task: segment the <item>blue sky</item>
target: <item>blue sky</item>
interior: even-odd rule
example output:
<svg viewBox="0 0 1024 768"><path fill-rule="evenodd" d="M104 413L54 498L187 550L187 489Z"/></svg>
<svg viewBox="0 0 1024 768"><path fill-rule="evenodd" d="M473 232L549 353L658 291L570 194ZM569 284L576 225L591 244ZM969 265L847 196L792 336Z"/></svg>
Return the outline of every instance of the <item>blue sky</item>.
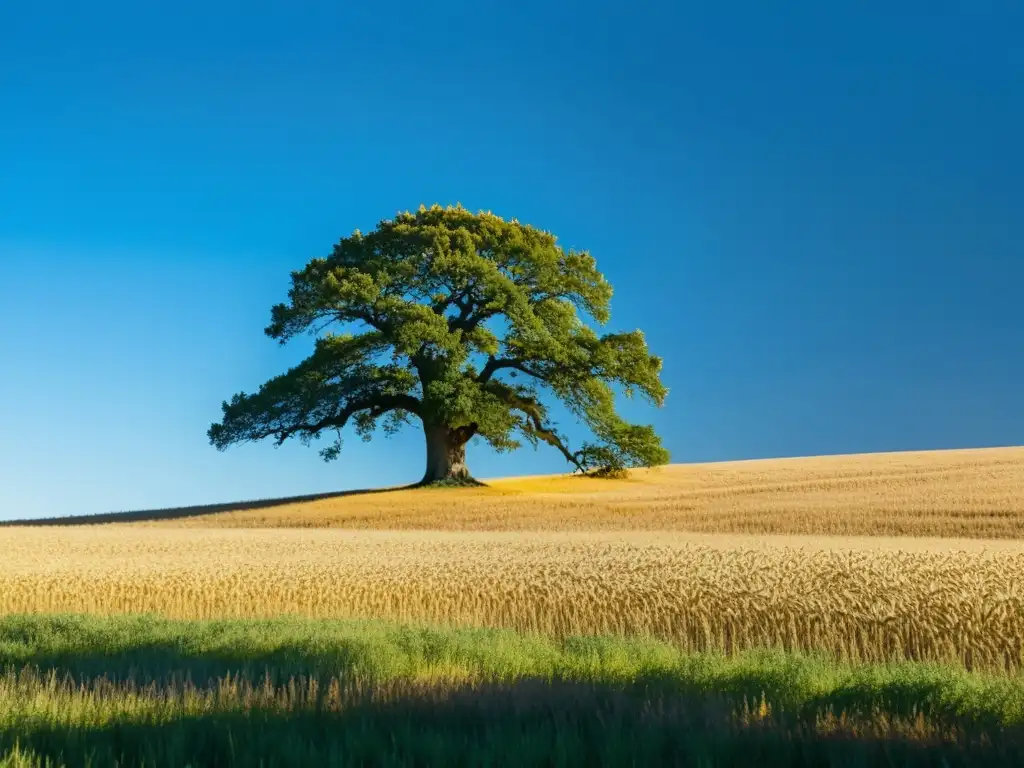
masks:
<svg viewBox="0 0 1024 768"><path fill-rule="evenodd" d="M644 328L671 392L664 410L629 407L630 417L657 424L676 461L1024 444L1024 98L1024 5L1015 2L557 3L474 4L281 2L49 2L0 3L0 518L98 512L316 492L418 480L422 472L422 436L415 430L364 445L353 434L340 461L325 465L312 447L259 444L215 452L204 436L222 401L299 361L306 348L281 348L261 334L272 304L285 298L289 271L328 251L337 238L421 203L464 203L553 230L566 246L589 249L615 287L611 328ZM500 456L472 446L470 464L477 476L562 471L559 455L547 448Z"/></svg>

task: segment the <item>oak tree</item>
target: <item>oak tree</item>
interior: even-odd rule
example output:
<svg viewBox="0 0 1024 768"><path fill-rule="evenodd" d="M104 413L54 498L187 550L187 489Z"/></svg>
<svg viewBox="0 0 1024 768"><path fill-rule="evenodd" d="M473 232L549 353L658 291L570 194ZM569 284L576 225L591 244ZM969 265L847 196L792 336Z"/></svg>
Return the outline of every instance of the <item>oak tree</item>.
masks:
<svg viewBox="0 0 1024 768"><path fill-rule="evenodd" d="M375 231L343 237L327 258L317 258L292 274L287 303L275 305L265 333L283 344L305 332L316 336L314 352L296 367L266 382L253 394L240 393L222 405L223 419L209 428L208 438L220 451L235 443L273 438L278 445L293 437L305 443L332 431L338 438L321 452L326 460L339 456L342 428L351 423L365 440L380 426L389 434L415 419L422 423L426 445L425 483L470 480L465 457L467 441L477 436L501 452L541 441L555 448L576 471L601 473L666 463L669 457L652 427L628 423L616 413L613 387L661 406L668 392L660 381L661 359L651 354L640 331L598 335L587 323L607 324L612 290L588 252L563 249L551 233L488 213L437 205L380 222ZM550 398L560 400L594 437L574 449L548 416Z"/></svg>

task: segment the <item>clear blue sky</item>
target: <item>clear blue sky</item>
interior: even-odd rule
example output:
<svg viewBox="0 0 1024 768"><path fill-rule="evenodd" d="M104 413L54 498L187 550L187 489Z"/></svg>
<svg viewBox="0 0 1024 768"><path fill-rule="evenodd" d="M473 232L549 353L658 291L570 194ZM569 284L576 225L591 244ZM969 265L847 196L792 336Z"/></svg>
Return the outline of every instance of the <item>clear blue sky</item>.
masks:
<svg viewBox="0 0 1024 768"><path fill-rule="evenodd" d="M630 417L657 423L676 461L1024 444L1024 7L1019 2L857 2L410 3L260 2L40 2L0 3L0 517L29 517L223 501L413 481L422 474L422 435L414 430L364 446L353 434L340 461L324 465L313 448L248 444L219 454L205 440L223 399L297 363L306 348L281 348L261 334L272 304L285 298L289 271L328 251L337 238L420 203L462 203L554 230L566 246L590 249L616 289L611 327L644 329L672 391L663 411L629 408ZM526 449L504 458L474 446L469 459L477 476L562 471L555 451Z"/></svg>

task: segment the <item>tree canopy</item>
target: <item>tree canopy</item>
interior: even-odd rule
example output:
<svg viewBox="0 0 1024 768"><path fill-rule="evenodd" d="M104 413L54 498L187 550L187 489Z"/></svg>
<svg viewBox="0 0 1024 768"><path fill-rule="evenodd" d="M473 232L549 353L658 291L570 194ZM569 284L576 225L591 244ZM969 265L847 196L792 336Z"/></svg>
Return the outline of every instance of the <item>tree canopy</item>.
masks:
<svg viewBox="0 0 1024 768"><path fill-rule="evenodd" d="M423 423L427 447L426 482L466 478L465 444L478 436L500 452L542 442L554 447L579 472L604 472L667 463L669 456L652 426L629 424L616 413L613 386L661 406L668 392L660 381L661 359L650 354L641 331L598 335L587 323L607 324L612 289L588 252L562 249L553 234L488 213L438 205L396 215L367 234L357 231L339 241L327 258L315 258L293 274L287 302L274 306L265 333L283 344L305 332L317 336L313 353L298 365L265 383L253 394L239 393L222 405L223 419L209 428L208 438L220 451L235 443L273 438L278 445L293 437L305 443L331 431L337 438L320 452L328 461L341 451L341 429L350 423L365 440L380 426L389 434L416 418ZM554 397L593 433L593 439L573 448L551 420L545 401Z"/></svg>

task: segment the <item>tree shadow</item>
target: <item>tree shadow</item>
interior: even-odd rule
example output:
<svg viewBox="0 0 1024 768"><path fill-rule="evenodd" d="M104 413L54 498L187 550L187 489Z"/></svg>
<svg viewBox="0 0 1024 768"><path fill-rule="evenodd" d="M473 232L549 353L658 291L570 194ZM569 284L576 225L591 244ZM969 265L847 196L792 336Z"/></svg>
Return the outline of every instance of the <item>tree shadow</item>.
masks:
<svg viewBox="0 0 1024 768"><path fill-rule="evenodd" d="M269 508L291 504L354 496L377 494L419 488L423 486L419 483L408 485L367 489L359 489L275 498L182 507L120 512L101 513L89 515L54 517L23 520L0 521L0 527L74 526L170 520L200 516Z"/></svg>
<svg viewBox="0 0 1024 768"><path fill-rule="evenodd" d="M407 490L430 489L487 488L487 483L470 477L459 481L418 482L397 486L358 489L274 498L180 507L42 518L0 521L0 527L22 527L75 526L172 520L193 517L270 508L292 504L338 498L378 494Z"/></svg>

